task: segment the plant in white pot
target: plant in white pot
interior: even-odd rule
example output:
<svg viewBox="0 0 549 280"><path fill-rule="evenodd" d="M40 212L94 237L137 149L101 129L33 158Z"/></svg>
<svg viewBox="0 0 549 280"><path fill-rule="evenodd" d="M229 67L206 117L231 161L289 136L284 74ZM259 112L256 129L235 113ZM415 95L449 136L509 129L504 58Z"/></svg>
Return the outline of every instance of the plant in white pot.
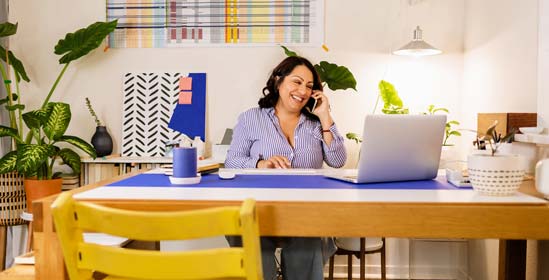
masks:
<svg viewBox="0 0 549 280"><path fill-rule="evenodd" d="M512 131L506 135L502 136L496 132L497 120L488 129L483 137L479 137L473 142L477 150L468 156L468 169L470 180L474 190L482 194L500 196L513 195L519 188L522 182L525 171L522 157L518 155L498 152L499 148L513 139L515 131Z"/></svg>

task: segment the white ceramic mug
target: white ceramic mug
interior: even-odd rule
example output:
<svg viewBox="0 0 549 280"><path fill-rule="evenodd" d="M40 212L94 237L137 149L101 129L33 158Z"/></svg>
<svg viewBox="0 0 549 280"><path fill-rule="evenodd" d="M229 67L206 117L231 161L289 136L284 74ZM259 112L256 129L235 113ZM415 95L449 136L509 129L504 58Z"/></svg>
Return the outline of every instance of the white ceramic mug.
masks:
<svg viewBox="0 0 549 280"><path fill-rule="evenodd" d="M543 159L545 160L540 160L536 165L536 187L538 191L539 192L543 194L544 196L549 198L549 159Z"/></svg>

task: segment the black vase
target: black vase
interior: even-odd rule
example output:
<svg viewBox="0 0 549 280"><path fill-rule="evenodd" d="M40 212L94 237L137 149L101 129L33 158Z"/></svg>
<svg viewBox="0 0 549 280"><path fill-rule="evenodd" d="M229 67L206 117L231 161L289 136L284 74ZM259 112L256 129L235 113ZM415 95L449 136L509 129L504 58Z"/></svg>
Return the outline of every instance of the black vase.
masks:
<svg viewBox="0 0 549 280"><path fill-rule="evenodd" d="M112 139L107 130L105 126L97 126L96 131L92 137L91 142L95 149L98 157L109 155L112 153L113 145Z"/></svg>

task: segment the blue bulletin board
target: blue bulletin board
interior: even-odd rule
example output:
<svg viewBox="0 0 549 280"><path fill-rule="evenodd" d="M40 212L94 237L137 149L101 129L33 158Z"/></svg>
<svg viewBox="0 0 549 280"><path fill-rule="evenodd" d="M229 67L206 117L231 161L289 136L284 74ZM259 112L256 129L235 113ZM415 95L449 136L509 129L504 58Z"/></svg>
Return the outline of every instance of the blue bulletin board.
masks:
<svg viewBox="0 0 549 280"><path fill-rule="evenodd" d="M185 134L191 138L196 136L200 136L201 140L205 142L205 120L206 98L206 73L191 73L186 77L181 77L180 84L180 93L178 103L176 105L169 123L168 127L174 130Z"/></svg>

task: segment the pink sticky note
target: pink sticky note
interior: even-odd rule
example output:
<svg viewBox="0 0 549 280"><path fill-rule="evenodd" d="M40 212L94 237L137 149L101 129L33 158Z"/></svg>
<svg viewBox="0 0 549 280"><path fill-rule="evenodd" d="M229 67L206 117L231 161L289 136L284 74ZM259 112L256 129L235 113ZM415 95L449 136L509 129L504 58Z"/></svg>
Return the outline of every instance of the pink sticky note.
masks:
<svg viewBox="0 0 549 280"><path fill-rule="evenodd" d="M179 99L178 103L181 104L192 104L192 91L181 91L179 95Z"/></svg>
<svg viewBox="0 0 549 280"><path fill-rule="evenodd" d="M192 77L181 77L179 83L179 88L181 91L185 91L188 90L188 91L192 90Z"/></svg>

